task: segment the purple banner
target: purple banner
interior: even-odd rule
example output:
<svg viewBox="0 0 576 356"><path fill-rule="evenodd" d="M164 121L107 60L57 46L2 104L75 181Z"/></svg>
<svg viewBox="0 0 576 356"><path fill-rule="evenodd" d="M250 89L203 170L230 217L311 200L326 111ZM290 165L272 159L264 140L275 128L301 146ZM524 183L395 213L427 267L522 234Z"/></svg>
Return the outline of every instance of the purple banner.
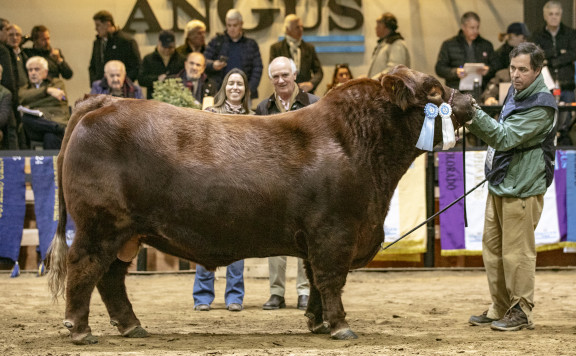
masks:
<svg viewBox="0 0 576 356"><path fill-rule="evenodd" d="M464 194L463 169L462 152L439 152L438 157L439 161L438 166L439 196L439 211L447 206ZM440 215L440 228L441 246L442 250L462 250L466 248L465 241L464 206L464 199L460 201Z"/></svg>

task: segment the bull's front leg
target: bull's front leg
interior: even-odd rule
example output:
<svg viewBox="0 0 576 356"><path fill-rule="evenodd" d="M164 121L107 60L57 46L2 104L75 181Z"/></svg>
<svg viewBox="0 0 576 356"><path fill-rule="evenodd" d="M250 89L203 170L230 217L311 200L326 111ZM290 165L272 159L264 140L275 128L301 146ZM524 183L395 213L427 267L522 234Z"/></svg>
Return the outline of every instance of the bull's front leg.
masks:
<svg viewBox="0 0 576 356"><path fill-rule="evenodd" d="M122 336L136 338L147 337L149 332L142 328L140 322L134 313L126 292L125 278L130 263L116 259L100 280L97 285L98 290L110 316L110 323L118 328Z"/></svg>

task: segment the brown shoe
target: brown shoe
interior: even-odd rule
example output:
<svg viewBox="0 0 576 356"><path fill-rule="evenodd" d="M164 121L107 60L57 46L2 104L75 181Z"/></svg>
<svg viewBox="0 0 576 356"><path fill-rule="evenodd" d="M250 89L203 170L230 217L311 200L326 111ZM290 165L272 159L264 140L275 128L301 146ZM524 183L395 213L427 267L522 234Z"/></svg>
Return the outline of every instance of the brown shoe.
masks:
<svg viewBox="0 0 576 356"><path fill-rule="evenodd" d="M496 319L488 318L487 315L488 309L481 314L481 315L476 316L472 316L469 318L469 322L471 325L480 326L489 325L493 322L498 320Z"/></svg>
<svg viewBox="0 0 576 356"><path fill-rule="evenodd" d="M491 323L491 329L495 330L504 331L516 331L520 330L524 328L530 329L534 329L533 323L529 321L525 313L519 308L519 307L515 306L508 310L508 311L502 319L495 321Z"/></svg>

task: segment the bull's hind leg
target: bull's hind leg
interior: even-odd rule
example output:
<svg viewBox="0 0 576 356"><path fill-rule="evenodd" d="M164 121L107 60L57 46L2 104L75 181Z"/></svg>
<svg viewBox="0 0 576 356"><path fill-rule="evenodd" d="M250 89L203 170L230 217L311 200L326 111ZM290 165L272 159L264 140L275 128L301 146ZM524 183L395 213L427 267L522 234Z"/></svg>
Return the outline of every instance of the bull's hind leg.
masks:
<svg viewBox="0 0 576 356"><path fill-rule="evenodd" d="M306 313L306 317L308 317L308 326L309 330L313 333L320 334L326 334L330 333L330 327L329 323L324 321L323 316L323 312L322 301L320 293L315 284L313 272L309 262L305 260L305 268L307 276L310 286L310 295Z"/></svg>
<svg viewBox="0 0 576 356"><path fill-rule="evenodd" d="M76 344L92 344L97 342L97 338L91 334L91 329L88 322L91 296L97 282L108 268L115 257L113 251L107 251L104 244L97 239L92 239L85 234L82 230L78 229L76 233L75 240L70 249L68 255L67 269L68 273L66 285L66 308L64 325L69 329L72 341Z"/></svg>
<svg viewBox="0 0 576 356"><path fill-rule="evenodd" d="M340 246L333 245L319 247L315 250L317 254L310 259L310 264L315 282L315 286L318 290L321 296L323 311L323 320L329 323L331 338L339 340L356 339L357 335L351 330L345 318L346 314L344 310L341 298L341 293L346 281L351 259L350 248L346 246ZM326 261L338 261L335 263L330 263Z"/></svg>
<svg viewBox="0 0 576 356"><path fill-rule="evenodd" d="M97 285L98 290L110 316L110 323L118 328L122 336L138 338L148 336L147 331L142 328L139 320L134 313L126 292L125 280L125 276L130 263L116 259L100 280Z"/></svg>

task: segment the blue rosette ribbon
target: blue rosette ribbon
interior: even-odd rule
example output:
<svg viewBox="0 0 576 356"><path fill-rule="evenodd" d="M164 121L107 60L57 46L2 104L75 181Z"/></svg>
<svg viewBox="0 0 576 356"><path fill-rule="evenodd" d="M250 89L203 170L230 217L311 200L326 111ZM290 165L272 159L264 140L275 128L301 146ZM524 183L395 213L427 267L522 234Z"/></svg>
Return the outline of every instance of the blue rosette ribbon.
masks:
<svg viewBox="0 0 576 356"><path fill-rule="evenodd" d="M442 103L439 108L439 113L442 119L443 146L443 150L447 150L455 146L456 142L454 131L454 127L451 119L452 109L450 105L446 103Z"/></svg>
<svg viewBox="0 0 576 356"><path fill-rule="evenodd" d="M438 106L432 103L427 103L424 109L425 117L421 131L416 147L422 150L433 151L434 127L434 122L436 117L438 116L439 110Z"/></svg>

